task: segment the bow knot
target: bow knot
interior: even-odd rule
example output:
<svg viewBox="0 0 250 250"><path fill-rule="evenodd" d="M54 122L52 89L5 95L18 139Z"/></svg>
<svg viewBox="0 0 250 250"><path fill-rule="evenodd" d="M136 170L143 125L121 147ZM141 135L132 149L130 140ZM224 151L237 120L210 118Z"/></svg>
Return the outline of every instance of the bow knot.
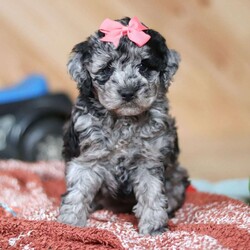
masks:
<svg viewBox="0 0 250 250"><path fill-rule="evenodd" d="M124 25L116 21L114 21L110 19L105 19L101 25L99 30L105 34L105 36L99 40L106 42L112 42L116 48L118 47L120 40L121 36L126 36L138 46L140 47L146 44L151 37L147 34L143 32L143 30L147 30L148 28L141 24L138 18L134 17L129 21L128 26L124 26Z"/></svg>
<svg viewBox="0 0 250 250"><path fill-rule="evenodd" d="M126 36L129 30L129 28L125 26L123 26L122 29L122 33L123 37L125 34Z"/></svg>

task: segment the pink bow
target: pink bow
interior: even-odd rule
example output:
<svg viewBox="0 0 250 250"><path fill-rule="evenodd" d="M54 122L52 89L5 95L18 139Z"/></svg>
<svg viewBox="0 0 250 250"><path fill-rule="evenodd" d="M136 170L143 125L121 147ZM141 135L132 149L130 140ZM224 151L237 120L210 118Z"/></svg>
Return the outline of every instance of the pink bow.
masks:
<svg viewBox="0 0 250 250"><path fill-rule="evenodd" d="M129 22L128 26L125 26L118 22L110 19L105 19L102 23L99 30L105 34L105 36L99 40L106 42L112 42L116 48L117 46L118 48L119 42L121 37L127 35L129 39L135 43L136 45L140 47L147 43L147 42L151 37L147 34L143 32L143 30L147 30L148 28L141 24L138 18L134 16Z"/></svg>

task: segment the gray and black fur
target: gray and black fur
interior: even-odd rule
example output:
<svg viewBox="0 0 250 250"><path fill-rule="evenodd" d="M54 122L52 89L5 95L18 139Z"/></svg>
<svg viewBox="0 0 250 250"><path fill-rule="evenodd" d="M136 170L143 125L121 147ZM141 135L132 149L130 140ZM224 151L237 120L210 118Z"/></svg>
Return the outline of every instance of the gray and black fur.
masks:
<svg viewBox="0 0 250 250"><path fill-rule="evenodd" d="M125 36L121 38L119 45L116 49L112 43L99 41L104 34L99 31L73 48L68 64L69 73L77 83L80 94L72 111L72 116L65 133L63 153L67 164L66 171L67 192L62 198L58 221L77 226L85 226L90 212L100 208L107 208L119 212L133 211L139 220L139 232L143 234L155 234L163 231L166 227L168 219L183 203L185 195L185 190L189 183L187 173L179 164L178 159L179 152L175 121L169 114L169 106L166 94L172 78L178 68L179 56L176 51L168 49L164 38L156 31L149 29L144 32L151 36L150 40L141 48L136 45ZM130 18L117 20L126 26Z"/></svg>

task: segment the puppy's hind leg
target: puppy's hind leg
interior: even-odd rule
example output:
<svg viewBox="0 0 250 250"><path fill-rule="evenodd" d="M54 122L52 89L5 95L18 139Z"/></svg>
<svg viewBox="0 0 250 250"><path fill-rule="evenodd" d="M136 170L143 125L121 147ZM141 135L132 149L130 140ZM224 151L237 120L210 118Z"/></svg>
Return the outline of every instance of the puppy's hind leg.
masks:
<svg viewBox="0 0 250 250"><path fill-rule="evenodd" d="M103 175L101 172L101 168L97 166L93 166L89 163L82 163L75 160L68 163L66 176L67 188L67 192L63 195L60 209L59 214L58 221L62 223L78 226L86 226L88 216L91 210L91 204L95 196L99 190L103 182Z"/></svg>
<svg viewBox="0 0 250 250"><path fill-rule="evenodd" d="M137 168L136 175L134 181L134 190L137 201L137 204L135 205L133 210L137 218L139 218L139 232L142 234L152 234L152 235L156 234L161 233L165 230L167 223L168 218L167 209L167 199L165 193L165 189L164 184L161 180L160 177L151 172L149 169Z"/></svg>
<svg viewBox="0 0 250 250"><path fill-rule="evenodd" d="M176 210L180 208L183 204L185 199L185 195L186 189L189 185L189 180L187 171L183 168L181 166L177 165L171 172L172 173L167 173L167 177L165 183L166 192L168 199L168 208L167 210L170 218L174 216Z"/></svg>

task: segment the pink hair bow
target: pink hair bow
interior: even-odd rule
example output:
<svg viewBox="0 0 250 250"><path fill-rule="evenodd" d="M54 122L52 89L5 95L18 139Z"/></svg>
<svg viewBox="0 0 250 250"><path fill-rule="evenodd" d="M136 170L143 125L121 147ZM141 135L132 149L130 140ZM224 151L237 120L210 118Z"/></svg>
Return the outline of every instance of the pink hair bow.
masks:
<svg viewBox="0 0 250 250"><path fill-rule="evenodd" d="M105 34L105 36L99 40L106 42L112 42L116 48L117 46L118 48L119 42L121 37L127 35L129 39L135 43L136 45L140 47L146 44L151 37L147 34L143 32L143 30L147 30L148 28L141 24L138 18L134 16L129 22L128 26L125 26L118 22L110 19L105 19L102 23L99 30Z"/></svg>

